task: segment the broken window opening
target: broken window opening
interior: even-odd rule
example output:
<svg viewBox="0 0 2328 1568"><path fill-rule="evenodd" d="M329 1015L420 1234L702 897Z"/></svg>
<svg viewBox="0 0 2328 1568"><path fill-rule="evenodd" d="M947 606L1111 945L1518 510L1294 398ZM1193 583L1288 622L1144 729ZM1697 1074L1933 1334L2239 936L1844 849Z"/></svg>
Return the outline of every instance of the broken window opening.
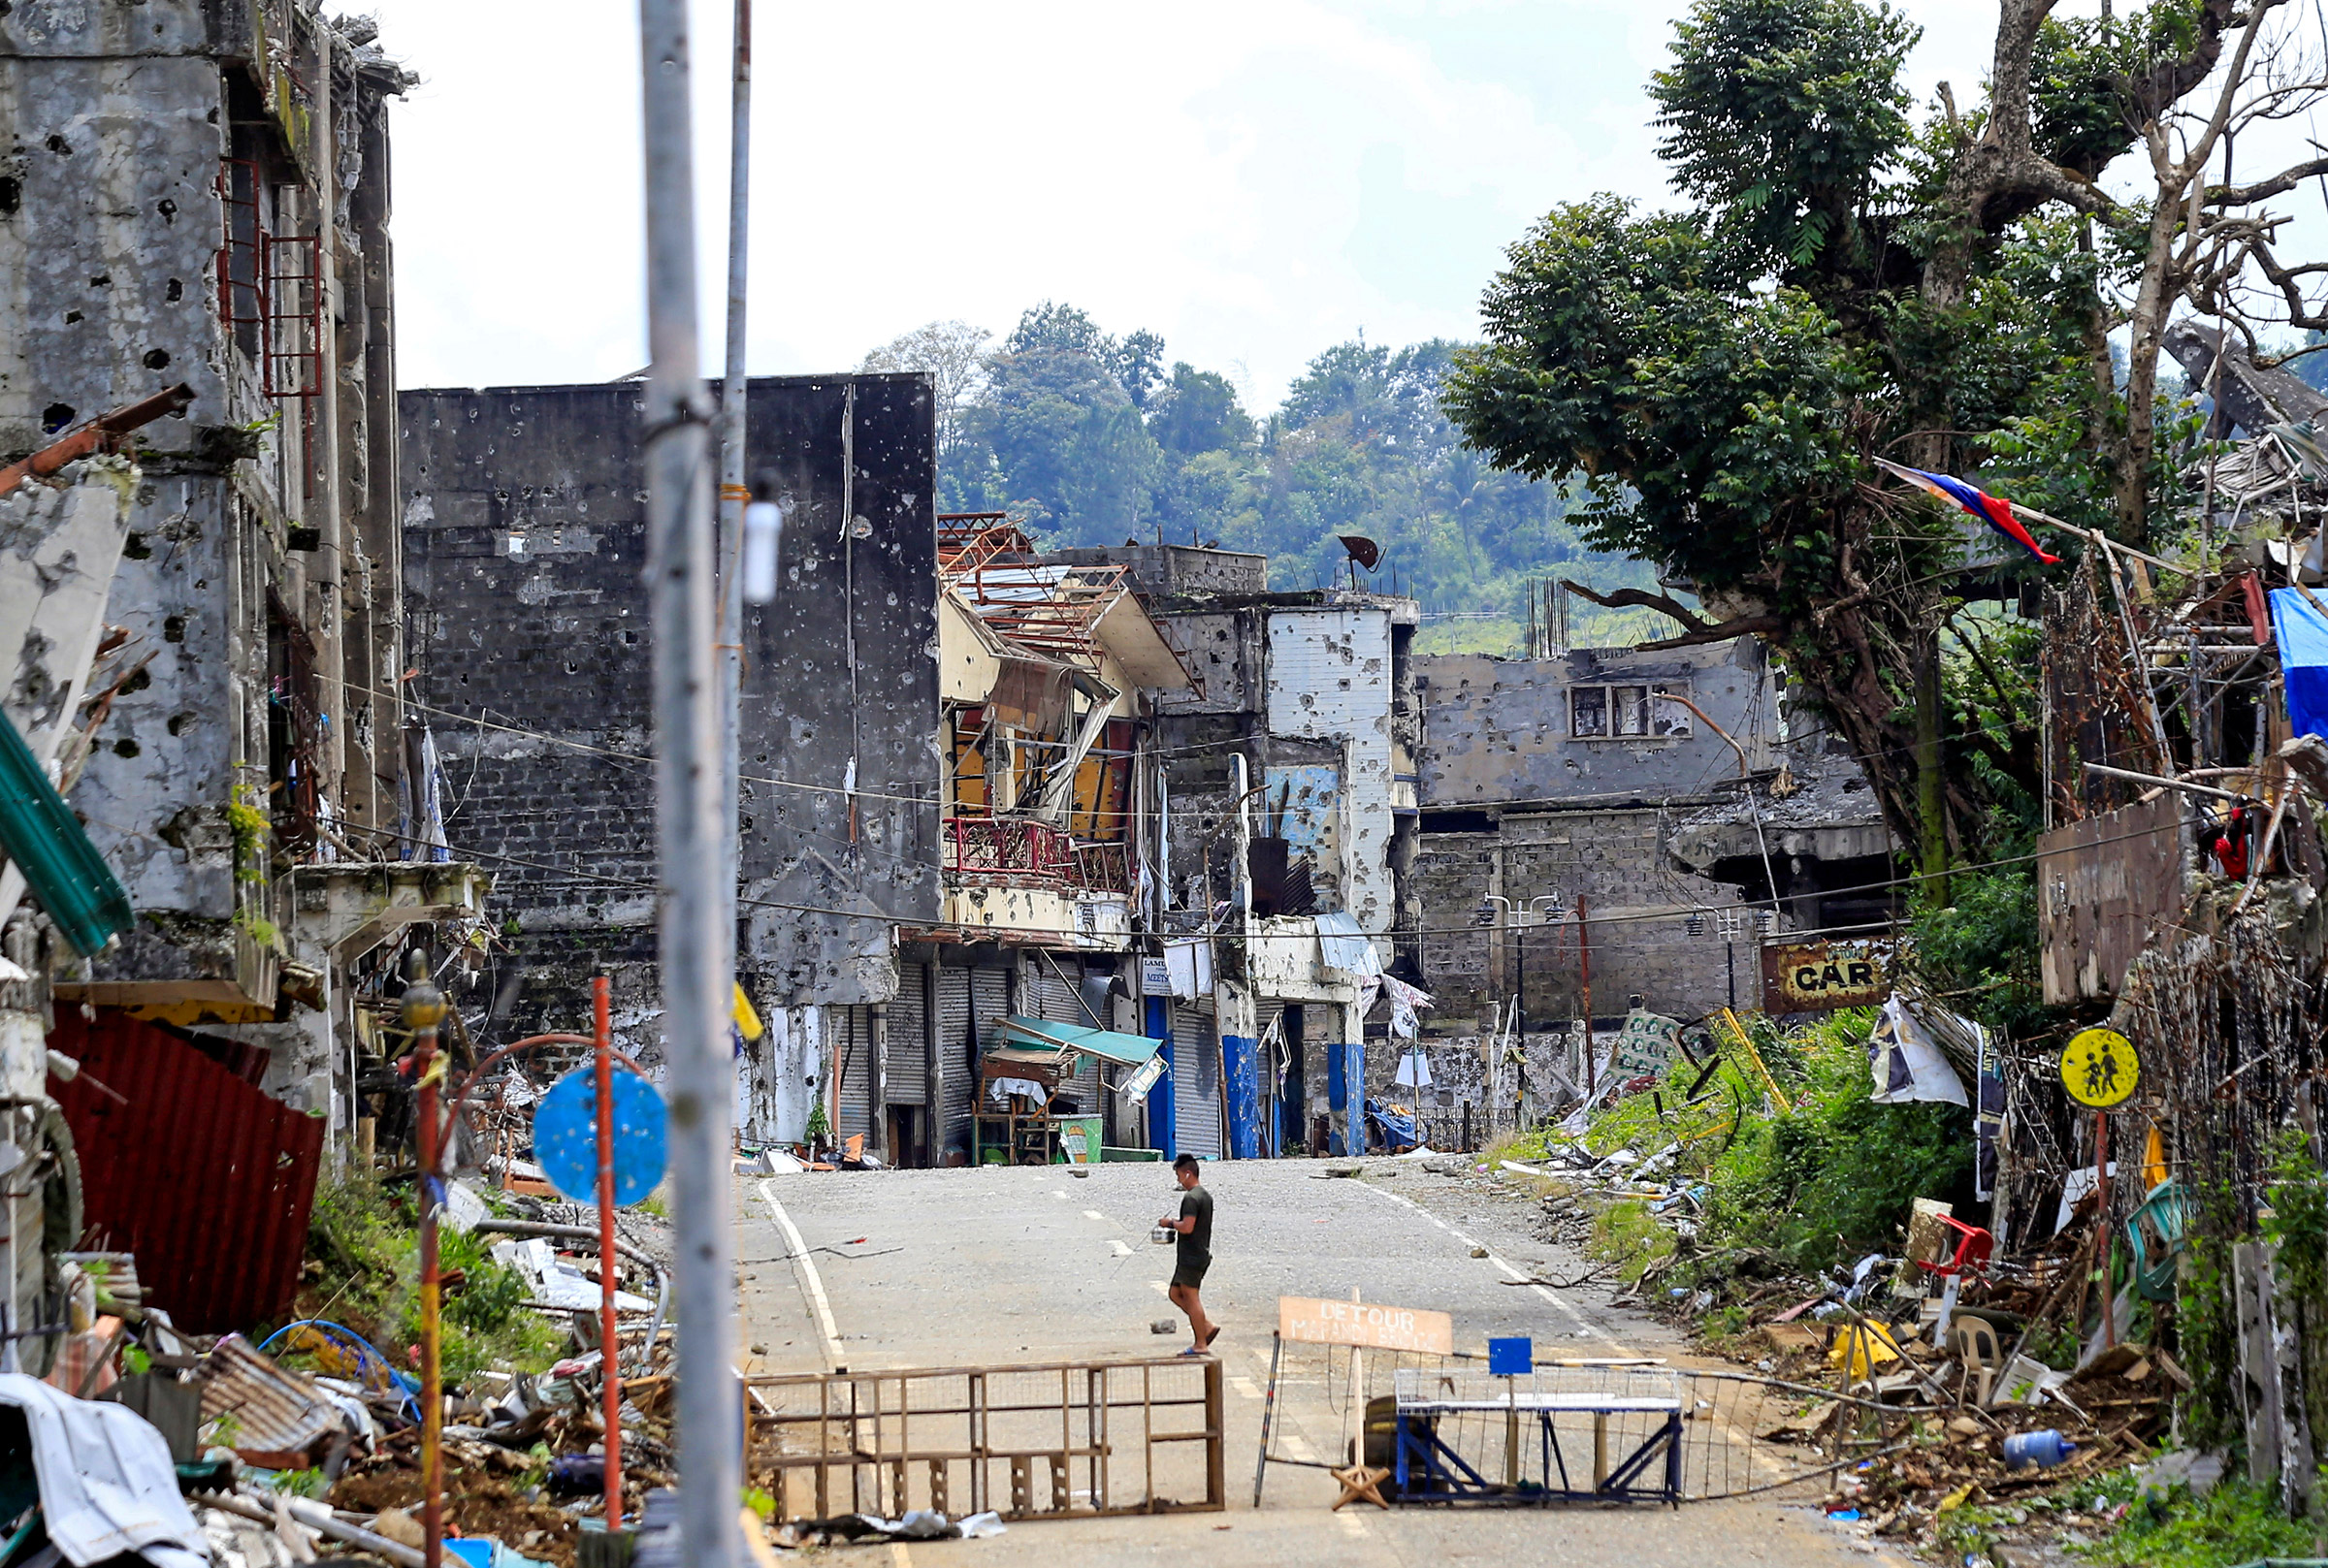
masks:
<svg viewBox="0 0 2328 1568"><path fill-rule="evenodd" d="M1671 699L1677 694L1686 698L1688 688L1666 684L1575 686L1569 688L1571 736L1582 738L1685 738L1693 734L1691 710L1682 702Z"/></svg>

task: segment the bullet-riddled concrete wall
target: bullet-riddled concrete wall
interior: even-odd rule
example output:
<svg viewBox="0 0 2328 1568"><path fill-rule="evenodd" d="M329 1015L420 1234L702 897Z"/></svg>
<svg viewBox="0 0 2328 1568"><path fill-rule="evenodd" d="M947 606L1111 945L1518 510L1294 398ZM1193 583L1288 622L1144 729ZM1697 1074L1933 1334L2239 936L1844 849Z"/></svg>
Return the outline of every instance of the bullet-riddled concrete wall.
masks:
<svg viewBox="0 0 2328 1568"><path fill-rule="evenodd" d="M638 386L617 385L404 393L405 541L413 639L449 789L448 838L497 873L496 911L516 921L526 978L520 1015L572 1024L586 976L597 963L619 964L618 984L639 1008L653 1006L655 817L647 756L653 742ZM889 924L937 921L934 417L926 376L768 377L750 384L749 471L768 478L788 508L776 600L746 611L740 736L742 877L738 968L769 1007L885 1002L894 991Z"/></svg>
<svg viewBox="0 0 2328 1568"><path fill-rule="evenodd" d="M1590 965L1595 1017L1623 1015L1629 995L1641 994L1650 1009L1689 1019L1736 1000L1752 1007L1759 995L1759 947L1751 912L1740 907L1738 887L1680 872L1666 853L1672 819L1655 808L1506 816L1490 831L1423 833L1414 880L1423 906L1423 981L1438 1003L1426 1019L1441 1030L1467 1029L1517 993L1524 961L1527 1016L1534 1027L1579 1015L1583 1003L1583 959L1574 913L1581 896L1590 917ZM1476 912L1491 892L1520 905L1557 892L1566 917L1520 932L1499 907L1493 923L1481 923ZM1737 935L1725 943L1724 911L1732 912ZM1688 911L1700 910L1698 933L1690 932Z"/></svg>
<svg viewBox="0 0 2328 1568"><path fill-rule="evenodd" d="M1576 688L1661 686L1687 697L1746 749L1752 767L1769 766L1768 740L1777 725L1776 690L1759 640L1744 638L1698 648L1650 653L1587 649L1537 661L1475 655L1428 656L1414 659L1424 715L1417 795L1423 811L1513 804L1702 798L1715 783L1739 776L1738 753L1696 715L1685 715L1691 734L1671 736L1577 736L1570 698Z"/></svg>
<svg viewBox="0 0 2328 1568"><path fill-rule="evenodd" d="M391 510L394 433L366 413L393 388L383 101L408 80L372 43L376 27L287 0L22 0L0 11L0 461L22 455L100 415L185 384L189 407L143 426L105 620L131 634L111 673L121 677L72 801L140 913L134 929L58 990L68 1000L160 1008L176 1022L226 1029L273 1051L267 1087L320 1111L330 1102L334 1055L276 994L276 961L289 953L288 867L317 853L394 853L398 647L393 538L375 526ZM322 982L344 1025L344 974ZM229 808L239 803L258 816L238 834Z"/></svg>

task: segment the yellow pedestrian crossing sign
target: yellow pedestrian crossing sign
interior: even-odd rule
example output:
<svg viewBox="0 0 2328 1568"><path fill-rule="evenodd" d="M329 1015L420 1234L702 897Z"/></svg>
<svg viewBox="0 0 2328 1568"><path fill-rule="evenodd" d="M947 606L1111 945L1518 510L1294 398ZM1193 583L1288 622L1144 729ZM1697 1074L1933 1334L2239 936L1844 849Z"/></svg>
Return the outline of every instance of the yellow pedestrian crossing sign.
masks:
<svg viewBox="0 0 2328 1568"><path fill-rule="evenodd" d="M2088 1028L2072 1037L2062 1055L2059 1067L2064 1087L2073 1099L2089 1107L2104 1109L2120 1104L2132 1096L2139 1082L2139 1062L2132 1044L2122 1033L2105 1028Z"/></svg>

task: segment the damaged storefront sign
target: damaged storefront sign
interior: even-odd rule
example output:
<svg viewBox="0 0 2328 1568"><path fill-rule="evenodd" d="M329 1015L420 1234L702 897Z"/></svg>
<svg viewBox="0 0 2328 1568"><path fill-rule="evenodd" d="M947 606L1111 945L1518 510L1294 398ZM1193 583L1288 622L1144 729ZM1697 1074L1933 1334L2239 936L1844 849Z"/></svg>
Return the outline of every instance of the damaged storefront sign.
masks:
<svg viewBox="0 0 2328 1568"><path fill-rule="evenodd" d="M1891 973L1893 944L1888 938L1801 944L1767 944L1762 949L1764 1009L1773 1015L1880 1005L1892 994Z"/></svg>

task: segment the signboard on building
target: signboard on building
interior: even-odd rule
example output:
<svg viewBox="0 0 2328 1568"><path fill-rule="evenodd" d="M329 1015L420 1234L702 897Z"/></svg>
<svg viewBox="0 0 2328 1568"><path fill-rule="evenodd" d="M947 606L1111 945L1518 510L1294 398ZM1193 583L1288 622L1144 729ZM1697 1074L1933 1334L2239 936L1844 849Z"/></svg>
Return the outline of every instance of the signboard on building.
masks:
<svg viewBox="0 0 2328 1568"><path fill-rule="evenodd" d="M1890 997L1892 944L1888 938L1762 945L1763 1011L1779 1014L1879 1005Z"/></svg>
<svg viewBox="0 0 2328 1568"><path fill-rule="evenodd" d="M1349 1345L1385 1350L1442 1355L1452 1355L1452 1318L1447 1313L1341 1300L1279 1296L1279 1335L1289 1341Z"/></svg>

